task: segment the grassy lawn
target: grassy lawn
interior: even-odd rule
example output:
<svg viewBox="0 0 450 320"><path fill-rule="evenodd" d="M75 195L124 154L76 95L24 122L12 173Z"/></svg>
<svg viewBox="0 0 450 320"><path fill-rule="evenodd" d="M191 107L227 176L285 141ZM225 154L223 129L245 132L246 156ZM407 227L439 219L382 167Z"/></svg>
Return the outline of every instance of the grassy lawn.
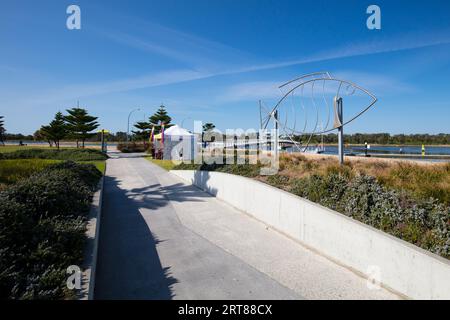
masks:
<svg viewBox="0 0 450 320"><path fill-rule="evenodd" d="M58 150L54 147L50 148L48 145L42 144L36 144L34 145L21 146L17 145L6 145L4 146L0 145L0 153L6 153L18 151L23 150L35 149L39 149ZM70 149L77 149L76 146L61 146L60 149L65 149L63 150ZM85 149L99 149L99 147L97 146L86 146Z"/></svg>
<svg viewBox="0 0 450 320"><path fill-rule="evenodd" d="M6 145L4 146L0 146L0 153L6 153L13 152L19 150L31 149L42 148L49 148L48 146L42 145L25 146L11 145Z"/></svg>
<svg viewBox="0 0 450 320"><path fill-rule="evenodd" d="M150 157L146 157L147 160L155 164L168 171L173 169L178 163L171 160L160 160L154 159Z"/></svg>
<svg viewBox="0 0 450 320"><path fill-rule="evenodd" d="M35 172L39 171L45 168L46 166L60 162L61 161L56 160L38 159L17 159L13 160L0 160L0 184L11 184L16 182L21 179L25 178L31 175Z"/></svg>
<svg viewBox="0 0 450 320"><path fill-rule="evenodd" d="M106 161L85 161L81 162L81 161L78 163L90 163L96 166L97 169L104 174L106 169Z"/></svg>
<svg viewBox="0 0 450 320"><path fill-rule="evenodd" d="M13 159L9 160L0 160L0 189L2 189L1 185L5 186L6 185L12 184L24 178L28 177L34 173L39 171L45 168L46 166L57 163L62 162L61 160L39 159ZM78 161L78 163L89 163L95 165L100 172L105 173L106 161Z"/></svg>

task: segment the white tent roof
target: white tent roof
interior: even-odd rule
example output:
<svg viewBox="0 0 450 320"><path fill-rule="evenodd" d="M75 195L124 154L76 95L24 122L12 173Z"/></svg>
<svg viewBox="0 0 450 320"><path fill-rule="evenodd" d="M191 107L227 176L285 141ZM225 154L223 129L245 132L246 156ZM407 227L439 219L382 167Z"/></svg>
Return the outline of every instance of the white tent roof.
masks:
<svg viewBox="0 0 450 320"><path fill-rule="evenodd" d="M164 135L167 136L191 136L194 134L192 134L187 130L178 126L179 125L174 125L164 131Z"/></svg>

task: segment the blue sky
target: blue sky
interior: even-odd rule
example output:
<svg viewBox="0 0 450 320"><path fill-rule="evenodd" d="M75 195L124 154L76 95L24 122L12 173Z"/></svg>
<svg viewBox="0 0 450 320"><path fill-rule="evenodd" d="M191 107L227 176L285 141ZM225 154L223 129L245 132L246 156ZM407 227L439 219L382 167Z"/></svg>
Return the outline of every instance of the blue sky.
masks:
<svg viewBox="0 0 450 320"><path fill-rule="evenodd" d="M41 125L50 121L55 112L75 106L77 102L99 118L102 127L115 131L125 131L129 110L139 107L143 110L133 114L132 121L140 120L153 113L160 104L164 103L175 122L191 129L193 120L215 123L218 128L259 128L258 99L264 99L270 106L281 96L275 86L305 73L327 70L337 77L353 81L374 93L379 99L375 107L347 127L346 132L450 133L450 1L300 1L228 0L152 1L90 0L86 1L44 0L40 1L4 0L0 6L0 114L5 116L6 128L9 132L33 133ZM75 3L81 7L82 30L66 29L66 7ZM381 7L382 30L368 30L366 26L366 9L372 3Z"/></svg>

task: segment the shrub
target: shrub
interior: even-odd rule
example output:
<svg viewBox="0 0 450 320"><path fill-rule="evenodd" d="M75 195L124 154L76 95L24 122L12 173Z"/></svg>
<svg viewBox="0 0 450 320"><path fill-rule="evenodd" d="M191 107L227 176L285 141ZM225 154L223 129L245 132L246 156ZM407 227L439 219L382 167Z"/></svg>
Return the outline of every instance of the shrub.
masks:
<svg viewBox="0 0 450 320"><path fill-rule="evenodd" d="M353 178L359 174L369 175L375 177L382 185L400 192L404 190L408 191L412 197L419 201L422 201L432 197L447 205L450 205L450 164L439 163L427 164L421 163L397 162L392 160L372 159L363 158L359 159L355 158L341 166L336 159L329 157L319 157L309 158L303 155L287 154L280 154L280 174L288 176L292 178L302 178L317 174L325 176L329 174L340 174L347 178Z"/></svg>
<svg viewBox="0 0 450 320"><path fill-rule="evenodd" d="M261 166L259 164L255 165L247 164L220 164L214 163L210 164L202 163L204 164L181 163L175 166L174 166L172 170L191 170L214 171L221 172L239 175L247 177L255 177L259 175Z"/></svg>
<svg viewBox="0 0 450 320"><path fill-rule="evenodd" d="M181 163L175 166L174 166L173 170L200 170L201 166L202 166L201 164L187 163Z"/></svg>
<svg viewBox="0 0 450 320"><path fill-rule="evenodd" d="M289 191L297 195L321 204L335 210L338 208L339 202L344 194L347 184L346 178L339 174L331 174L327 176L313 175L306 178L298 179L294 179L292 183Z"/></svg>
<svg viewBox="0 0 450 320"><path fill-rule="evenodd" d="M82 180L83 183L90 187L95 189L99 180L102 176L102 172L97 169L95 165L91 164L82 164L76 163L72 161L67 161L55 164L54 164L46 168L42 174L44 175L48 172L56 172L57 170L64 171L63 173L68 174L76 175L77 178Z"/></svg>
<svg viewBox="0 0 450 320"><path fill-rule="evenodd" d="M65 286L66 277L66 268L70 265L80 265L85 241L85 218L94 187L102 174L92 165L81 165L71 162L65 162L50 166L26 179L22 180L4 191L0 192L0 241L2 245L0 249L0 299L63 299L73 297L73 293L68 291Z"/></svg>
<svg viewBox="0 0 450 320"><path fill-rule="evenodd" d="M432 198L425 201L414 200L408 193L388 189L380 184L373 176L359 175L349 181L342 175L331 174L326 176L313 175L307 178L297 179L292 182L290 192L340 212L348 216L398 237L430 251L448 258L450 254L450 208Z"/></svg>
<svg viewBox="0 0 450 320"><path fill-rule="evenodd" d="M255 177L259 175L260 173L260 166L256 165L242 164L233 164L231 165L224 165L218 168L216 171L234 174L243 176L248 177Z"/></svg>
<svg viewBox="0 0 450 320"><path fill-rule="evenodd" d="M285 189L290 183L290 180L288 176L281 175L275 174L277 175L272 175L267 177L267 183L273 186L281 189Z"/></svg>
<svg viewBox="0 0 450 320"><path fill-rule="evenodd" d="M126 143L120 143L117 145L117 149L123 153L143 152L146 152L149 148L149 144L140 143L132 142L128 142Z"/></svg>
<svg viewBox="0 0 450 320"><path fill-rule="evenodd" d="M59 150L53 149L38 148L36 149L25 149L3 154L4 159L31 159L35 158L42 159L66 160L79 161L88 161L105 160L109 157L107 155L98 150L90 149L63 149Z"/></svg>

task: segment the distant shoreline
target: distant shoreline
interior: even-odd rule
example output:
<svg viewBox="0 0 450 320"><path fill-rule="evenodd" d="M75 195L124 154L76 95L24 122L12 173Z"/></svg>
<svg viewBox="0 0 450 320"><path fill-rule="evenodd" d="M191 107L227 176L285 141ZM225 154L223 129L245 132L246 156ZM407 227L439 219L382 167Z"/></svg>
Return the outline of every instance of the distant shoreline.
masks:
<svg viewBox="0 0 450 320"><path fill-rule="evenodd" d="M374 146L382 146L405 147L413 147L422 146L422 143L412 144L384 144L372 143L368 143L369 145ZM48 144L48 141L22 140L23 143L40 144ZM425 146L442 147L450 147L450 144L424 144ZM5 144L18 144L20 140L4 140ZM345 143L345 146L365 146L365 143L359 144L349 143ZM76 141L61 141L60 144L76 144ZM101 141L87 141L84 143L95 144L101 144ZM337 143L324 143L323 146L337 146ZM311 143L308 145L313 146L321 143ZM108 143L120 143L117 141L108 141Z"/></svg>
<svg viewBox="0 0 450 320"><path fill-rule="evenodd" d="M422 144L382 144L368 143L368 145L373 146L383 146L402 147L413 147L422 146ZM424 144L426 148L428 146L435 147L450 147L450 145L448 144ZM365 146L365 144L345 144L345 146ZM334 144L330 143L324 143L324 146L337 146L337 143Z"/></svg>

